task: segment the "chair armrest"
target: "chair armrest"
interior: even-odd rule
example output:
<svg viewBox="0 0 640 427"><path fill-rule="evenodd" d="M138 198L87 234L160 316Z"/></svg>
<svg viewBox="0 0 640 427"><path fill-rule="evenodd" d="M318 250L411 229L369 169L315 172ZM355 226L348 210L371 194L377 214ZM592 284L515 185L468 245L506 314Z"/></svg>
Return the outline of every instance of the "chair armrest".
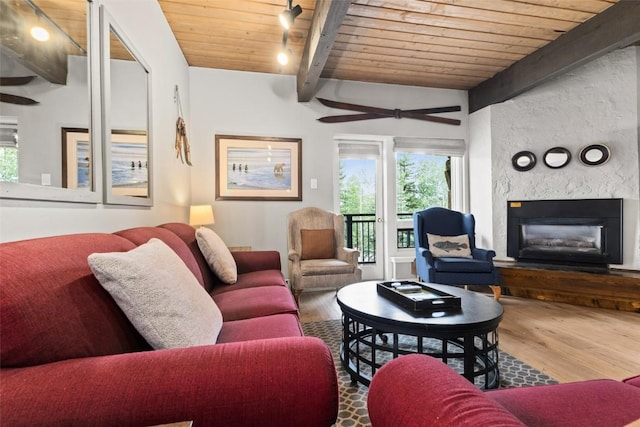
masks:
<svg viewBox="0 0 640 427"><path fill-rule="evenodd" d="M360 254L359 250L345 247L339 247L337 250L337 258L346 262L350 264L357 265Z"/></svg>
<svg viewBox="0 0 640 427"><path fill-rule="evenodd" d="M419 247L417 253L425 260L428 265L433 265L433 256L431 252L426 248L422 247Z"/></svg>
<svg viewBox="0 0 640 427"><path fill-rule="evenodd" d="M473 248L472 251L472 257L475 259L485 261L490 261L496 256L496 252L494 250L490 250L478 248Z"/></svg>
<svg viewBox="0 0 640 427"><path fill-rule="evenodd" d="M294 250L289 250L288 255L288 260L296 263L300 262L300 260L301 254L297 252Z"/></svg>
<svg viewBox="0 0 640 427"><path fill-rule="evenodd" d="M262 340L78 359L24 368L3 369L0 378L0 393L2 397L2 423L8 425L152 425L191 420L197 425L264 425L281 426L285 421L291 425L326 427L336 421L338 406L338 389L335 369L330 351L321 340L310 336ZM313 385L313 393L309 393L309 385Z"/></svg>
<svg viewBox="0 0 640 427"><path fill-rule="evenodd" d="M268 270L281 270L281 266L280 255L278 251L240 251L238 252L232 252L232 256L233 256L237 266L238 274L240 274L257 271Z"/></svg>
<svg viewBox="0 0 640 427"><path fill-rule="evenodd" d="M397 426L418 427L427 425L450 426L472 425L477 426L525 426L503 407L491 399L458 373L437 359L423 355L406 355L388 362L377 371L372 380L369 390L367 404L371 423L377 427L390 427Z"/></svg>

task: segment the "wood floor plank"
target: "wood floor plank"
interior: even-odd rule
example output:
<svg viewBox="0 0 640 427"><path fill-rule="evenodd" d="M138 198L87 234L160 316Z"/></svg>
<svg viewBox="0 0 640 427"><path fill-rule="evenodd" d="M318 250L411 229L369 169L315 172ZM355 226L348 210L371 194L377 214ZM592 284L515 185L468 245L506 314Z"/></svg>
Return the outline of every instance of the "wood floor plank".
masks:
<svg viewBox="0 0 640 427"><path fill-rule="evenodd" d="M499 348L561 382L570 382L601 378L622 379L640 374L640 315L636 313L580 306L507 296L500 299L504 309L504 316L499 328ZM301 322L307 322L340 319L341 312L337 304L334 291L303 292L300 303Z"/></svg>

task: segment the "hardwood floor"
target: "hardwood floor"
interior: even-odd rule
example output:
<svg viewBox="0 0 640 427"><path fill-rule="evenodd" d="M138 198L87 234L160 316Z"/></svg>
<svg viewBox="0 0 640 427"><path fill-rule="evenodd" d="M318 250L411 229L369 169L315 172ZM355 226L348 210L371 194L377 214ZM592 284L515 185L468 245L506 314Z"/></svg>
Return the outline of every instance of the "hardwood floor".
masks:
<svg viewBox="0 0 640 427"><path fill-rule="evenodd" d="M505 296L500 299L504 309L504 316L499 328L499 345L501 349L561 382L568 382L600 378L622 379L640 374L640 314L599 308L594 308ZM335 300L335 291L302 292L300 303L301 322L310 322L341 318L341 312Z"/></svg>

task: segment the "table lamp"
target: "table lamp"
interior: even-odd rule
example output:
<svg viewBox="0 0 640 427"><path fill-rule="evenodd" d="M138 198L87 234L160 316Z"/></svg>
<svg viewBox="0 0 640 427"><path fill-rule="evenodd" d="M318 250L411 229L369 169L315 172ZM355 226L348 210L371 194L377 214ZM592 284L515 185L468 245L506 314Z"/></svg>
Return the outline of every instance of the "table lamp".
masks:
<svg viewBox="0 0 640 427"><path fill-rule="evenodd" d="M199 226L201 227L205 225L214 224L215 222L211 205L191 205L190 208L189 224L193 226Z"/></svg>

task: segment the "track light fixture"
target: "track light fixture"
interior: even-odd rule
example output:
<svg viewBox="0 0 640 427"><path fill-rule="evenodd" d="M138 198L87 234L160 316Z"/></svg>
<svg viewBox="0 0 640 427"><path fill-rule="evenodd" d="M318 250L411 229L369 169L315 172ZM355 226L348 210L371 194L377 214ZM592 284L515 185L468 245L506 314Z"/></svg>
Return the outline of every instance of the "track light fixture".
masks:
<svg viewBox="0 0 640 427"><path fill-rule="evenodd" d="M300 5L296 5L295 7L292 7L292 0L287 0L287 8L283 12L279 14L279 18L281 23L285 29L283 33L282 44L281 49L277 55L278 63L284 66L288 64L290 51L286 48L288 35L288 31L293 25L294 19L302 13L302 9Z"/></svg>
<svg viewBox="0 0 640 427"><path fill-rule="evenodd" d="M302 13L302 9L300 5L296 5L295 7L292 7L292 0L287 0L287 7L284 11L279 14L279 18L282 25L288 31L293 25L295 18Z"/></svg>

